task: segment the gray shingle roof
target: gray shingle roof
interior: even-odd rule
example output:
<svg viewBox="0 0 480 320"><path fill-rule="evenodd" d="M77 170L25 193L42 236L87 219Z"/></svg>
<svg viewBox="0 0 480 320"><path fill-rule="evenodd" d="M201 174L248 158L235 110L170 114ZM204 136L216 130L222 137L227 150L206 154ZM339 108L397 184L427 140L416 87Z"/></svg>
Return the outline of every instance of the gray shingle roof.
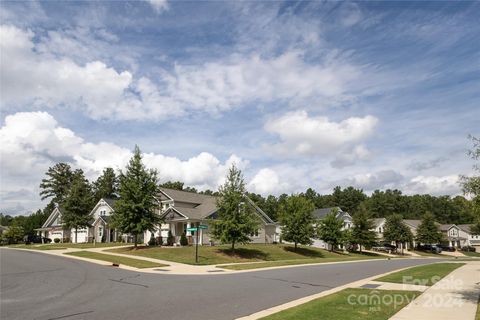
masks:
<svg viewBox="0 0 480 320"><path fill-rule="evenodd" d="M344 212L338 207L330 207L328 208L323 208L315 209L313 212L313 216L317 219L322 219L330 213L331 213L333 209L337 208L338 210L338 212Z"/></svg>
<svg viewBox="0 0 480 320"><path fill-rule="evenodd" d="M113 210L114 206L114 205L117 200L116 199L106 198L102 198Z"/></svg>
<svg viewBox="0 0 480 320"><path fill-rule="evenodd" d="M474 225L472 224L459 224L461 225L457 225L460 229L470 234L471 234L471 227Z"/></svg>
<svg viewBox="0 0 480 320"><path fill-rule="evenodd" d="M407 219L403 219L403 222L412 227L416 228L420 225L421 221L422 220Z"/></svg>
<svg viewBox="0 0 480 320"><path fill-rule="evenodd" d="M171 198L175 201L174 209L190 219L202 220L211 217L217 210L217 198L213 196L165 188L159 188L162 192L159 194L159 198L162 202ZM255 207L256 212L265 223L274 223L268 216L249 199L247 198L249 203ZM181 205L177 205L177 203L187 203L193 205L193 207L185 207Z"/></svg>

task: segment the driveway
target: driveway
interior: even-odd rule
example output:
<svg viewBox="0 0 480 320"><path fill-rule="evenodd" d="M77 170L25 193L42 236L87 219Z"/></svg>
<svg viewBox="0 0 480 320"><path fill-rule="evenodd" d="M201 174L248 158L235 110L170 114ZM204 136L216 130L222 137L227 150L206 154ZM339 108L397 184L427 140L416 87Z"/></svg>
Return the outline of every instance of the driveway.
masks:
<svg viewBox="0 0 480 320"><path fill-rule="evenodd" d="M77 319L162 319L175 320L194 319L198 320L233 319L354 281L400 268L430 263L439 260L419 259L399 259L353 263L308 266L233 274L222 274L194 276L139 273L31 251L0 249L1 269L1 301L0 318L4 320L19 319L23 320L32 319L47 320L62 319L72 320Z"/></svg>

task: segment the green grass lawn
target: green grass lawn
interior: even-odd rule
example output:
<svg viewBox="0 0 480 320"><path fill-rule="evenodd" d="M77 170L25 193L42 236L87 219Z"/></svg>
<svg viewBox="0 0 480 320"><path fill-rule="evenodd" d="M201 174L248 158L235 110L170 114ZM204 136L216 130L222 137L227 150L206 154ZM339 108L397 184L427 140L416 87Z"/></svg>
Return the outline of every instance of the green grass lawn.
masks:
<svg viewBox="0 0 480 320"><path fill-rule="evenodd" d="M480 253L478 252L467 252L462 251L460 252L467 256L472 257L480 257Z"/></svg>
<svg viewBox="0 0 480 320"><path fill-rule="evenodd" d="M398 283L415 284L430 286L434 284L454 270L466 264L463 263L435 263L433 264L413 267L402 271L397 272L375 279L377 281Z"/></svg>
<svg viewBox="0 0 480 320"><path fill-rule="evenodd" d="M370 289L350 288L341 291L268 316L261 319L266 320L298 320L296 319L309 320L325 319L332 320L360 320L364 319L373 320L387 320L419 295L422 292L411 291L376 290Z"/></svg>
<svg viewBox="0 0 480 320"><path fill-rule="evenodd" d="M300 246L295 253L293 246L280 244L250 244L238 246L232 254L229 246L205 246L199 247L199 264L204 265L253 262L266 262L270 263L274 262L279 265L286 264L311 263L315 262L345 260L383 258L379 255L353 254L346 255L339 253L332 253L322 249L312 247ZM107 250L112 252L135 255L188 264L195 264L195 247L190 246L188 247L139 247L136 251L131 248L120 248Z"/></svg>
<svg viewBox="0 0 480 320"><path fill-rule="evenodd" d="M67 248L63 246L53 245L45 244L47 245L30 245L21 244L17 245L10 245L7 247L12 248L26 249L37 250L60 250L65 249Z"/></svg>
<svg viewBox="0 0 480 320"><path fill-rule="evenodd" d="M75 248L82 249L108 247L127 246L132 244L126 243L96 243L95 245L92 243L77 243L79 244L71 243L51 243L49 244L33 244L27 245L23 244L11 245L8 247L15 248L27 249L40 250L57 250L69 248Z"/></svg>
<svg viewBox="0 0 480 320"><path fill-rule="evenodd" d="M125 265L137 268L144 268L163 267L168 265L148 261L137 259L131 258L100 253L87 251L80 251L76 252L66 253L64 254L69 255L86 258L98 260Z"/></svg>

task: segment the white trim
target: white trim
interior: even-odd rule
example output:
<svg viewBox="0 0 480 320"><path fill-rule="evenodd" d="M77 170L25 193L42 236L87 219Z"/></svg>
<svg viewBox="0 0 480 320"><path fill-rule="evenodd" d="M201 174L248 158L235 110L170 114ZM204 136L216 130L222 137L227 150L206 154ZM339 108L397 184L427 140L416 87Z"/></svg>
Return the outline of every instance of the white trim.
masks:
<svg viewBox="0 0 480 320"><path fill-rule="evenodd" d="M90 211L90 214L93 215L98 207L101 205L105 205L104 204L108 206L113 212L115 210L109 205L107 201L104 200L104 198L101 198L97 203L94 208ZM102 202L103 200L103 204Z"/></svg>
<svg viewBox="0 0 480 320"><path fill-rule="evenodd" d="M58 207L56 207L49 216L45 222L42 226L42 228L49 228L50 223L52 223L58 215L61 215L61 212Z"/></svg>

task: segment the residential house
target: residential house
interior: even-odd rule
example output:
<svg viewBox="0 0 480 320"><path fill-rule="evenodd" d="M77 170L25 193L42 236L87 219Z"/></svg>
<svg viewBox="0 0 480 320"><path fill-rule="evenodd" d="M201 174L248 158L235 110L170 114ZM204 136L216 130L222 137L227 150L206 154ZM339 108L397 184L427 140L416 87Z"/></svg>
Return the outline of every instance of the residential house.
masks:
<svg viewBox="0 0 480 320"><path fill-rule="evenodd" d="M449 246L457 248L461 248L467 246L472 246L480 249L480 235L472 234L471 229L472 224L464 224L460 225L450 224L443 224L439 226L442 233L443 233L446 241Z"/></svg>
<svg viewBox="0 0 480 320"><path fill-rule="evenodd" d="M116 229L111 226L110 218L114 211L114 204L116 201L115 199L101 198L92 210L91 214L93 218L93 222L90 228L88 228L86 237L83 242L89 241L90 242L115 242L119 240L120 234Z"/></svg>
<svg viewBox="0 0 480 320"><path fill-rule="evenodd" d="M52 241L58 239L62 242L69 242L70 240L71 230L65 230L63 226L62 215L62 210L60 206L56 206L43 225L39 228L35 229L40 236L52 239Z"/></svg>
<svg viewBox="0 0 480 320"><path fill-rule="evenodd" d="M144 237L144 242L147 243L153 234L154 237L161 237L164 244L167 239L169 230L175 239L177 245L180 241L180 237L184 232L190 244L195 244L197 237L199 245L212 244L214 241L210 233L211 229L210 223L212 219L218 219L217 213L218 209L216 204L217 198L213 196L164 188L160 188L160 192L157 198L160 203L158 210L158 214L164 219L164 223L160 225L158 229L153 232L149 231L145 232ZM258 230L251 235L251 239L253 243L272 243L279 240L276 231L276 223L263 212L253 201L246 197L245 205L251 206L261 222ZM207 226L207 229L200 229L198 236L194 231L187 230L196 227L200 225Z"/></svg>
<svg viewBox="0 0 480 320"><path fill-rule="evenodd" d="M92 219L90 226L85 228L78 229L75 237L75 229L65 230L62 218L62 208L58 206L54 209L41 228L35 229L39 235L53 240L57 238L62 242L84 243L87 242L112 242L116 241L119 235L114 228L110 227L110 217L114 210L113 207L115 200L103 198L99 200L99 201L91 211Z"/></svg>
<svg viewBox="0 0 480 320"><path fill-rule="evenodd" d="M373 218L372 221L374 226L374 230L379 241L383 240L383 235L385 231L385 227L386 219L384 218Z"/></svg>
<svg viewBox="0 0 480 320"><path fill-rule="evenodd" d="M313 215L315 219L320 220L324 219L327 215L331 213L336 209L337 213L336 214L337 219L343 220L343 226L342 230L352 229L353 225L352 218L350 214L344 211L338 207L331 207L329 208L321 208L313 210ZM322 240L318 239L313 239L313 246L326 249L329 249L328 244Z"/></svg>

